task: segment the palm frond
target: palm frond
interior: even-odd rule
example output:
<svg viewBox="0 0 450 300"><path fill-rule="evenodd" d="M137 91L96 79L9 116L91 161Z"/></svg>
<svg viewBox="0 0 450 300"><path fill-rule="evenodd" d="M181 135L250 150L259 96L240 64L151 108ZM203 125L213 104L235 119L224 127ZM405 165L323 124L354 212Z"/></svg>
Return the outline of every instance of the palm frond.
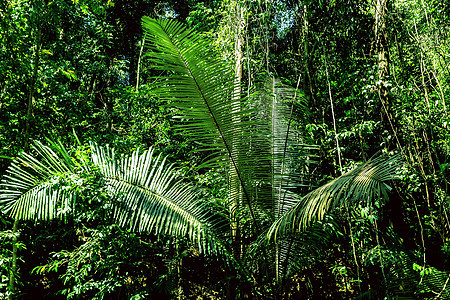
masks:
<svg viewBox="0 0 450 300"><path fill-rule="evenodd" d="M314 150L318 148L308 143L307 135L299 129L304 128L307 123L307 99L297 87L293 87L282 83L279 79L271 77L266 80L263 88L259 92L256 99L252 99L253 105L265 108L260 113L270 126L271 138L270 150L271 162L269 166L266 189L258 193L262 195L259 204L265 211L272 223L297 203L300 199L298 192L304 187L309 186L310 172L309 167L311 166ZM274 272L278 282L283 277L287 270L292 264L289 254L297 244L291 239L280 241L274 246L270 245L273 249L265 251L273 256L275 268Z"/></svg>
<svg viewBox="0 0 450 300"><path fill-rule="evenodd" d="M310 267L317 262L315 258L320 251L330 245L330 241L334 239L336 235L336 228L339 226L332 215L327 215L324 220L316 222L304 230L293 235L287 236L282 239L278 239L276 245L272 243L262 234L252 246L250 254L255 263L259 263L258 266L268 262L263 258L257 256L262 252L276 258L275 263L269 262L268 267L274 274L278 281L284 280L295 273Z"/></svg>
<svg viewBox="0 0 450 300"><path fill-rule="evenodd" d="M74 172L75 164L71 159L65 156L66 152L59 148L55 151L39 142L35 141L33 145L34 155L23 152L12 162L5 175L0 185L0 205L3 212L7 213L14 218L26 220L49 220L57 217L61 218L66 217L68 213L72 211L75 195L68 187L69 182L75 182L80 180L79 176Z"/></svg>
<svg viewBox="0 0 450 300"><path fill-rule="evenodd" d="M392 295L398 297L413 296L417 299L448 299L450 296L450 272L446 271L442 271L430 266L423 265L422 257L417 257L417 254L409 251L395 249L397 256L393 263L386 262L387 267L385 271L386 275L386 281L383 281L384 288L388 290ZM376 251L386 252L386 257L394 251L391 249L376 249ZM392 253L390 257L392 258Z"/></svg>
<svg viewBox="0 0 450 300"><path fill-rule="evenodd" d="M296 191L303 186L309 186L310 166L313 162L314 154L318 147L306 140L304 132L300 132L297 127L305 127L307 118L307 101L301 91L296 88L281 83L280 79L272 78L269 88L271 104L270 110L271 114L270 118L272 138L272 187L274 191L274 202L273 206L275 218L278 218L298 202L299 198Z"/></svg>
<svg viewBox="0 0 450 300"><path fill-rule="evenodd" d="M82 172L98 172L105 188L113 199L111 213L112 219L120 225L138 231L150 231L156 234L164 234L181 237L188 236L204 253L214 253L226 251L225 247L219 237L228 227L227 220L223 218L205 201L200 201L193 187L177 179L176 173L161 155L155 156L153 149L145 151L134 151L131 155L116 157L113 149L101 147L95 144L91 144L92 165L72 158L60 143L51 142L52 148L35 141L33 149L36 155L22 153L13 161L0 185L0 209L14 218L25 220L49 220L55 218L66 218L75 214L78 188L85 184Z"/></svg>
<svg viewBox="0 0 450 300"><path fill-rule="evenodd" d="M376 200L388 201L388 192L391 188L387 185L387 181L398 178L399 170L403 164L400 153L392 156L382 155L371 159L365 163L320 187L305 196L293 207L276 221L267 232L268 239L275 239L279 236L307 228L312 223L323 218L325 214L334 208L346 205L351 205L357 202L367 205L373 204Z"/></svg>
<svg viewBox="0 0 450 300"><path fill-rule="evenodd" d="M211 42L178 22L173 20L154 20L144 16L143 26L148 44L147 57L156 69L164 71L166 76L161 77L159 88L154 91L179 110L180 116L184 121L179 128L185 134L203 146L198 150L208 149L212 155L207 163L208 167L220 165L227 165L232 169L229 173L236 174L241 188L234 187L232 193L239 194L241 190L250 207L255 188L260 176L267 176L267 168L261 167L270 164L270 153L268 139L268 125L256 117L256 108L245 108L243 99L236 96L236 91L233 68L214 52Z"/></svg>
<svg viewBox="0 0 450 300"><path fill-rule="evenodd" d="M224 250L218 235L228 226L225 219L219 218L207 201L200 201L197 194L191 185L183 182L178 179L171 165L166 164L166 159L159 155L155 156L152 149L141 152L137 149L129 156L116 157L114 150L108 147L103 148L92 143L92 158L95 165L99 167L100 172L105 181L105 186L113 196L115 205L113 215L118 225L130 228L136 231L145 231L182 237L187 236L196 244L202 252L210 253Z"/></svg>

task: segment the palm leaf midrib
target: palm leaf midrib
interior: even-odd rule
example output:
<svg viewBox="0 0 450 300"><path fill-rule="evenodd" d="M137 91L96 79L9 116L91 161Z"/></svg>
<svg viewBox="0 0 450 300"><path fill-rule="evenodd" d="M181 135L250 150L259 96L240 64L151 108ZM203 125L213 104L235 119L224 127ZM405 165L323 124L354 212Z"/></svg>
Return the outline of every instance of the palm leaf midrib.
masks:
<svg viewBox="0 0 450 300"><path fill-rule="evenodd" d="M166 33L165 29L160 25L163 30L164 34L168 37L168 39L178 54L194 83L197 89L200 94L203 101L206 106L211 117L216 127L227 152L229 157L238 177L241 186L250 211L250 213L253 219L256 220L251 204L250 197L247 190L243 180L242 175L233 156L230 145L228 143L223 132L219 123L213 111L210 106L204 93L197 80L197 79L187 61L175 43L173 43L171 36Z"/></svg>
<svg viewBox="0 0 450 300"><path fill-rule="evenodd" d="M335 207L354 198L361 200L361 183L372 186L368 191L364 191L364 195L373 198L373 193L377 194L384 193L383 187L388 188L385 181L394 179L396 175L395 170L402 166L401 156L397 154L389 158L384 155L372 159L350 171L349 171L307 194L272 224L266 235L270 240L273 236L276 241L278 231L286 231L287 227L291 228L290 231L298 230L302 230L309 226L308 224L321 219L326 212L329 211L330 207ZM341 196L344 196L344 200L340 202Z"/></svg>
<svg viewBox="0 0 450 300"><path fill-rule="evenodd" d="M183 212L178 214L183 215L190 219L195 220L202 229L208 229L209 227L204 224L205 222L200 221L198 216L186 209L176 201L173 201L170 197L166 197L165 192L172 190L170 188L160 192L160 193L136 183L130 182L130 181L119 178L108 176L103 177L107 180L119 182L131 186L144 193L149 194L160 199L164 201L173 207L176 207L179 212L181 211Z"/></svg>

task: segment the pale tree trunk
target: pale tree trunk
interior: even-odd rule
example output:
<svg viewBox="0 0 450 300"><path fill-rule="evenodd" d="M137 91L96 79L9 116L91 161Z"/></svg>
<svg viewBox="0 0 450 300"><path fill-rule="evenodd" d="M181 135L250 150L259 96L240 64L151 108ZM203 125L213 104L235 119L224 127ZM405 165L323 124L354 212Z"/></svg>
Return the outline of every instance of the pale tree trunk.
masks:
<svg viewBox="0 0 450 300"><path fill-rule="evenodd" d="M375 41L375 48L377 59L378 72L377 73L377 92L385 115L388 120L392 120L391 105L389 97L389 91L385 84L387 78L390 74L389 67L389 54L388 50L386 26L387 10L389 0L376 0L374 13L375 23L374 29Z"/></svg>
<svg viewBox="0 0 450 300"><path fill-rule="evenodd" d="M377 67L378 67L376 87L381 106L382 113L381 114L381 120L384 124L385 128L391 128L397 146L400 150L401 145L397 135L397 123L393 116L391 99L389 93L390 89L386 83L390 75L390 66L389 49L387 32L386 28L388 11L389 0L375 0L376 2L374 14L375 22L374 30L375 36L375 47L377 58Z"/></svg>
<svg viewBox="0 0 450 300"><path fill-rule="evenodd" d="M141 60L143 52L143 51L145 44L145 36L144 36L142 41L137 64L136 79L136 83L135 90L137 93L139 89L140 79L140 70Z"/></svg>
<svg viewBox="0 0 450 300"><path fill-rule="evenodd" d="M234 31L235 39L234 44L235 82L232 101L235 105L232 109L233 123L239 123L241 120L237 116L240 110L241 85L242 79L242 68L243 50L244 38L243 34L245 26L245 19L243 16L243 8L241 2L236 2L234 14L235 20ZM239 213L240 206L242 202L242 186L236 169L237 165L231 161L230 170L230 196L233 200L231 209L232 217L232 235L236 247L234 248L235 254L240 253L239 230L239 221L236 213ZM231 148L232 155L236 161L239 160L239 154L237 145L240 143L240 136L237 135L233 137Z"/></svg>
<svg viewBox="0 0 450 300"><path fill-rule="evenodd" d="M299 54L303 61L304 85L303 89L306 93L307 90L311 99L315 99L314 98L312 83L309 68L309 30L308 13L308 9L307 4L304 3L301 18L302 24L303 48L303 52Z"/></svg>
<svg viewBox="0 0 450 300"><path fill-rule="evenodd" d="M230 208L231 218L231 230L233 245L233 253L236 259L240 259L242 254L240 232L239 218L243 197L243 187L236 167L238 167L240 154L238 148L241 137L237 133L233 138L231 146L231 157L229 177L230 199L232 199ZM231 100L234 105L231 109L232 119L233 123L238 123L241 121L238 115L241 109L240 104L241 93L242 73L243 50L244 40L244 35L246 24L246 20L244 16L244 4L237 0L233 6L233 10L229 13L233 22L234 46L234 68L235 74L233 95ZM227 299L236 299L236 289L237 283L235 278L228 281L227 292Z"/></svg>

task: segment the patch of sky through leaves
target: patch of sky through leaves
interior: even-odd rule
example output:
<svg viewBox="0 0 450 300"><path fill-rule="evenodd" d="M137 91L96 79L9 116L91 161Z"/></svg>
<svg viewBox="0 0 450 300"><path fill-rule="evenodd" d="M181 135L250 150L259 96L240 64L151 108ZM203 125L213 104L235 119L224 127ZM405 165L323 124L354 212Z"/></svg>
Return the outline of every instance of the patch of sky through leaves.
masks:
<svg viewBox="0 0 450 300"><path fill-rule="evenodd" d="M276 2L276 10L274 20L274 25L277 31L277 34L278 38L284 38L287 33L292 26L294 25L295 15L295 10L296 8L285 6L284 1L278 0Z"/></svg>

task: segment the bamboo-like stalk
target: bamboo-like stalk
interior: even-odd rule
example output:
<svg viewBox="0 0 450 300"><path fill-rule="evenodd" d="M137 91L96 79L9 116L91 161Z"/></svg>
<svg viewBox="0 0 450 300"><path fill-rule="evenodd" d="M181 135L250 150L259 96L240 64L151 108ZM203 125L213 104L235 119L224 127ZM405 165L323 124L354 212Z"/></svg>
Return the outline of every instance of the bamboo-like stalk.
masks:
<svg viewBox="0 0 450 300"><path fill-rule="evenodd" d="M135 90L137 93L139 88L140 74L140 69L141 61L143 50L145 43L145 36L144 36L140 50L140 51L137 64L137 68L136 83Z"/></svg>

